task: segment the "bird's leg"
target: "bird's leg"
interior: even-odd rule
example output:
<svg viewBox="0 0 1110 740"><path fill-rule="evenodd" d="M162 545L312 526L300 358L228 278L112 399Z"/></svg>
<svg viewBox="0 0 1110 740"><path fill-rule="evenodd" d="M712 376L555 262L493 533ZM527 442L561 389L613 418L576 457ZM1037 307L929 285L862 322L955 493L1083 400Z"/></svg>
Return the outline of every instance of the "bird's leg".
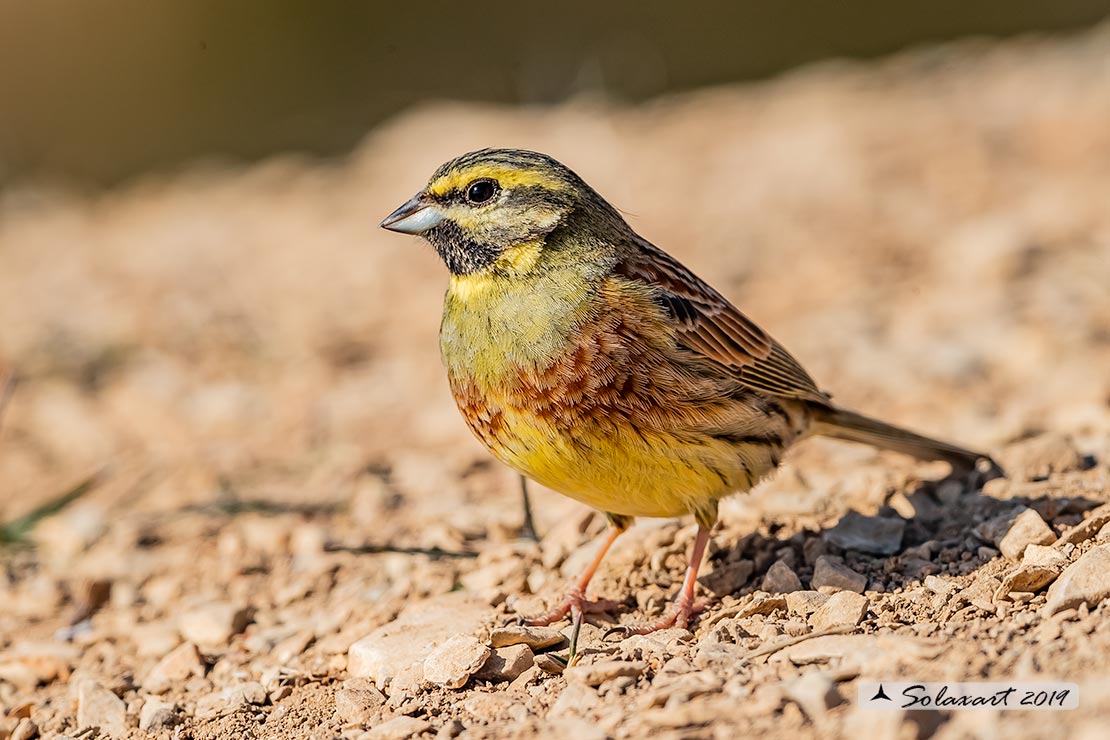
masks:
<svg viewBox="0 0 1110 740"><path fill-rule="evenodd" d="M664 629L673 628L686 629L691 616L704 608L694 603L694 599L697 575L711 531L711 527L699 522L698 530L690 560L681 589L661 618L655 622L641 626L624 626L615 628L606 633L606 637L610 634L618 633L624 635L645 634Z"/></svg>
<svg viewBox="0 0 1110 740"><path fill-rule="evenodd" d="M522 616L524 623L531 626L545 626L561 620L569 612L573 619L580 619L582 614L607 611L615 605L611 602L603 601L592 602L586 599L585 594L588 585L606 554L618 536L625 531L631 523L631 518L608 514L611 526L594 559L581 575L570 587L560 602L547 612L529 617Z"/></svg>
<svg viewBox="0 0 1110 740"><path fill-rule="evenodd" d="M521 538L535 542L539 542L539 537L535 528L531 504L527 486L527 478L521 474L520 479L523 510L523 523L521 529Z"/></svg>

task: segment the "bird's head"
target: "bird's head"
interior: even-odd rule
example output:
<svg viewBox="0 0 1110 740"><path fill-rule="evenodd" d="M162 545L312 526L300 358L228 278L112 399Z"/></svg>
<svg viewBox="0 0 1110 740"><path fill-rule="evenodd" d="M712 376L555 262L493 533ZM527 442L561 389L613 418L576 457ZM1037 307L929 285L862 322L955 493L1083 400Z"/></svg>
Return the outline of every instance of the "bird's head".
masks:
<svg viewBox="0 0 1110 740"><path fill-rule="evenodd" d="M463 155L444 164L433 174L426 187L383 220L380 226L396 232L421 235L434 246L452 274L459 276L481 272L501 262L515 260L518 252L534 258L546 245L548 236L576 213L590 213L607 221L623 222L613 209L571 170L549 156L531 151L508 149L486 149Z"/></svg>

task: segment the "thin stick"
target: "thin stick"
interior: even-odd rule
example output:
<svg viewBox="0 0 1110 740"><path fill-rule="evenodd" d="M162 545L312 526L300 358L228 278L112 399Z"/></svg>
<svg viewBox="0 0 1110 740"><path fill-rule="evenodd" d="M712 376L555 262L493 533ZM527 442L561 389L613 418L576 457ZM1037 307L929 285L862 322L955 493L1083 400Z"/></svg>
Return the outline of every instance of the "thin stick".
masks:
<svg viewBox="0 0 1110 740"><path fill-rule="evenodd" d="M797 636L789 639L759 648L744 656L743 660L749 660L759 657L772 654L786 648L814 638L833 635L847 634L854 631L854 627L842 626L838 626L822 631L804 635Z"/></svg>
<svg viewBox="0 0 1110 740"><path fill-rule="evenodd" d="M539 538L535 528L531 504L527 486L527 478L521 474L520 479L524 519L521 531L521 536L534 542L538 542Z"/></svg>

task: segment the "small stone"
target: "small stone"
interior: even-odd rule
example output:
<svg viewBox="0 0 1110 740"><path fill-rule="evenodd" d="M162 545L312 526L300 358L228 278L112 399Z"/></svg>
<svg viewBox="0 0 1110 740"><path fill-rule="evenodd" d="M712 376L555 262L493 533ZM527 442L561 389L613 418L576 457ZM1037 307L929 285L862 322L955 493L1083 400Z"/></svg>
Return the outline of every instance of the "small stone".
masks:
<svg viewBox="0 0 1110 740"><path fill-rule="evenodd" d="M232 636L242 631L253 619L249 608L226 603L212 603L188 610L179 617L178 628L185 639L199 645L218 647L226 645Z"/></svg>
<svg viewBox="0 0 1110 740"><path fill-rule="evenodd" d="M1002 585L1000 580L985 572L980 572L969 586L960 591L956 597L988 613L994 613L995 609L994 600Z"/></svg>
<svg viewBox="0 0 1110 740"><path fill-rule="evenodd" d="M953 583L937 576L933 575L929 575L924 578L923 584L927 590L935 594L946 596L956 591L958 587Z"/></svg>
<svg viewBox="0 0 1110 740"><path fill-rule="evenodd" d="M1036 593L1047 586L1056 579L1060 572L1058 568L1039 566L1027 566L1023 565L1007 574L993 596L995 602L1009 597L1012 592L1025 593Z"/></svg>
<svg viewBox="0 0 1110 740"><path fill-rule="evenodd" d="M646 664L638 661L624 661L610 660L588 665L577 665L564 669L563 674L570 683L576 683L595 687L610 679L626 676L635 678L641 675L646 668Z"/></svg>
<svg viewBox="0 0 1110 740"><path fill-rule="evenodd" d="M807 617L828 601L829 596L814 590L804 590L790 593L786 595L786 602L787 608L790 612L803 617Z"/></svg>
<svg viewBox="0 0 1110 740"><path fill-rule="evenodd" d="M198 699L196 706L196 717L203 719L226 715L248 704L259 705L264 704L267 698L267 694L261 684L257 682L247 682L225 688L220 691L209 694Z"/></svg>
<svg viewBox="0 0 1110 740"><path fill-rule="evenodd" d="M773 594L780 593L787 594L801 590L801 582L795 572L783 561L779 560L770 566L762 581L762 590Z"/></svg>
<svg viewBox="0 0 1110 740"><path fill-rule="evenodd" d="M1052 530L1035 510L1026 508L1014 519L1007 532L997 543L1000 550L1005 557L1012 561L1020 560L1027 546L1032 544L1041 545L1049 545L1057 539Z"/></svg>
<svg viewBox="0 0 1110 740"><path fill-rule="evenodd" d="M831 678L827 674L814 671L806 674L785 684L784 691L787 698L795 702L812 721L817 722L825 717L828 710L837 706L844 701Z"/></svg>
<svg viewBox="0 0 1110 740"><path fill-rule="evenodd" d="M599 697L596 691L587 684L583 683L570 683L563 690L549 711L547 716L554 718L585 714L599 703Z"/></svg>
<svg viewBox="0 0 1110 740"><path fill-rule="evenodd" d="M139 714L139 729L146 731L156 730L174 726L177 720L175 710L175 706L171 703L163 701L155 697L147 697Z"/></svg>
<svg viewBox="0 0 1110 740"><path fill-rule="evenodd" d="M1064 570L1048 592L1044 609L1047 615L1051 615L1069 608L1077 608L1084 604L1092 610L1110 595L1110 545L1103 545L1093 548Z"/></svg>
<svg viewBox="0 0 1110 740"><path fill-rule="evenodd" d="M1058 546L1063 546L1067 544L1079 544L1096 537L1103 527L1110 523L1110 502L1093 509L1084 520L1064 533L1056 544Z"/></svg>
<svg viewBox="0 0 1110 740"><path fill-rule="evenodd" d="M457 591L435 599L415 604L407 608L393 621L352 644L349 649L347 670L352 676L371 678L379 688L383 689L399 674L414 664L420 666L430 653L449 638L459 634L478 634L484 627L489 605Z"/></svg>
<svg viewBox="0 0 1110 740"><path fill-rule="evenodd" d="M535 656L534 661L537 668L546 673L553 675L561 675L564 671L566 667L564 663L560 661L554 656L550 654L543 654Z"/></svg>
<svg viewBox="0 0 1110 740"><path fill-rule="evenodd" d="M165 656L153 667L141 684L146 691L156 694L164 693L176 684L180 684L192 676L203 676L205 672L204 666L196 646L190 643L183 643Z"/></svg>
<svg viewBox="0 0 1110 740"><path fill-rule="evenodd" d="M512 681L534 665L534 658L532 652L527 645L517 644L495 649L480 669L474 674L476 678L493 682Z"/></svg>
<svg viewBox="0 0 1110 740"><path fill-rule="evenodd" d="M742 608L735 616L736 619L744 618L756 615L767 615L779 609L785 609L787 605L787 598L782 595L767 596L756 593L752 601Z"/></svg>
<svg viewBox="0 0 1110 740"><path fill-rule="evenodd" d="M304 629L286 638L275 645L271 653L280 664L287 664L294 658L302 654L316 637L312 629Z"/></svg>
<svg viewBox="0 0 1110 740"><path fill-rule="evenodd" d="M29 718L24 718L19 721L10 737L10 740L33 740L39 736L39 727Z"/></svg>
<svg viewBox="0 0 1110 740"><path fill-rule="evenodd" d="M428 721L407 716L400 716L379 725L360 737L369 740L403 740L423 733L431 729L432 725Z"/></svg>
<svg viewBox="0 0 1110 740"><path fill-rule="evenodd" d="M1046 479L1053 473L1061 473L1081 468L1082 459L1070 437L1056 433L1045 433L1008 446L1000 455L1002 467L1012 474L1020 472L1029 480Z"/></svg>
<svg viewBox="0 0 1110 740"><path fill-rule="evenodd" d="M817 559L811 584L814 589L822 591L850 591L856 593L862 593L866 586L867 581L866 577L850 569L841 561L830 556L822 556Z"/></svg>
<svg viewBox="0 0 1110 740"><path fill-rule="evenodd" d="M828 542L845 550L854 550L873 554L888 555L895 553L900 549L906 522L900 519L863 515L851 510L837 524L824 535Z"/></svg>
<svg viewBox="0 0 1110 740"><path fill-rule="evenodd" d="M859 624L865 617L868 609L867 599L862 595L848 591L840 591L830 596L826 603L814 612L809 621L816 631L843 627L853 627Z"/></svg>
<svg viewBox="0 0 1110 740"><path fill-rule="evenodd" d="M1066 566L1068 562L1066 557L1056 548L1034 544L1030 544L1025 549L1021 565L1024 567L1047 567L1061 569Z"/></svg>
<svg viewBox="0 0 1110 740"><path fill-rule="evenodd" d="M735 593L746 585L755 569L754 561L743 559L738 561L715 566L713 570L698 579L699 583L712 593L718 596L723 596Z"/></svg>
<svg viewBox="0 0 1110 740"><path fill-rule="evenodd" d="M140 657L149 658L162 658L180 644L181 640L178 630L171 624L157 622L155 623L139 624L132 628L128 636L136 647L136 652Z"/></svg>
<svg viewBox="0 0 1110 740"><path fill-rule="evenodd" d="M491 653L490 648L483 644L474 637L469 635L460 634L452 637L436 648L425 659L423 665L425 679L430 682L448 688L457 689L465 685L469 679L485 662Z"/></svg>
<svg viewBox="0 0 1110 740"><path fill-rule="evenodd" d="M559 630L549 627L515 626L495 629L491 632L489 643L492 648L499 648L517 645L524 645L535 651L555 646L563 642L565 638Z"/></svg>
<svg viewBox="0 0 1110 740"><path fill-rule="evenodd" d="M364 678L353 678L344 682L342 687L337 691L335 700L336 714L343 723L353 725L368 725L376 719L379 710L385 704L386 698L370 679Z"/></svg>
<svg viewBox="0 0 1110 740"><path fill-rule="evenodd" d="M126 721L126 707L122 699L93 680L85 680L80 685L78 691L77 728L98 727L101 734L114 738L124 738L129 733Z"/></svg>

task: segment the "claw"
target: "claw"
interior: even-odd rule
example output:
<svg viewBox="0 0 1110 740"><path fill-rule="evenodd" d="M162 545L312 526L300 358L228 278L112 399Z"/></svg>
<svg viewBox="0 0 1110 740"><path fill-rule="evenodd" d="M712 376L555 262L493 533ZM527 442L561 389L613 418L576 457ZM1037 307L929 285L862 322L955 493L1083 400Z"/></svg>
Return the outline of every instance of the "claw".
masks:
<svg viewBox="0 0 1110 740"><path fill-rule="evenodd" d="M622 635L621 640L631 635L630 628L624 625L618 625L607 630L602 636L602 641L608 641L611 636L616 635Z"/></svg>
<svg viewBox="0 0 1110 740"><path fill-rule="evenodd" d="M687 629L691 617L705 610L705 605L695 603L685 593L681 593L657 621L642 625L622 625L609 629L602 637L603 641L615 634L621 634L625 637L636 635L645 635L653 632L671 628Z"/></svg>
<svg viewBox="0 0 1110 740"><path fill-rule="evenodd" d="M601 599L594 601L587 600L579 587L575 586L570 589L562 600L554 607L548 611L537 615L520 615L521 625L532 626L546 626L562 620L569 612L574 620L576 614L597 614L609 612L619 605L615 602Z"/></svg>

